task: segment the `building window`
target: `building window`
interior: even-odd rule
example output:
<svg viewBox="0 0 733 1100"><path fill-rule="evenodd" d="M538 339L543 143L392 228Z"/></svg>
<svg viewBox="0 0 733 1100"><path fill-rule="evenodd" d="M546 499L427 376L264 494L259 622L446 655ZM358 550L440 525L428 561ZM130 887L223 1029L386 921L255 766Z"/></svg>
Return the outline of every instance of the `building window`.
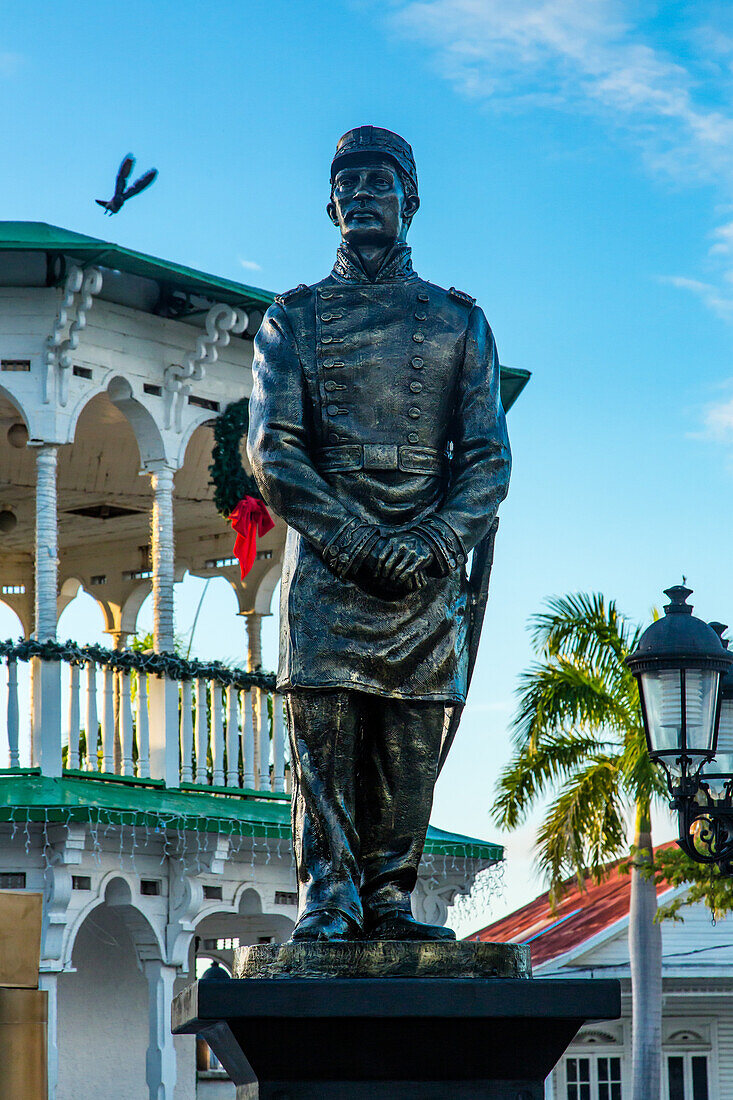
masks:
<svg viewBox="0 0 733 1100"><path fill-rule="evenodd" d="M296 892L284 891L276 891L274 899L275 904L282 905L298 905L298 896Z"/></svg>
<svg viewBox="0 0 733 1100"><path fill-rule="evenodd" d="M0 874L0 889L5 889L16 890L25 889L26 885L26 874L23 872L4 872Z"/></svg>
<svg viewBox="0 0 733 1100"><path fill-rule="evenodd" d="M620 1057L594 1056L571 1057L565 1058L566 1080L566 1100L622 1100L621 1063Z"/></svg>
<svg viewBox="0 0 733 1100"><path fill-rule="evenodd" d="M666 1100L709 1100L707 1055L687 1052L666 1056Z"/></svg>

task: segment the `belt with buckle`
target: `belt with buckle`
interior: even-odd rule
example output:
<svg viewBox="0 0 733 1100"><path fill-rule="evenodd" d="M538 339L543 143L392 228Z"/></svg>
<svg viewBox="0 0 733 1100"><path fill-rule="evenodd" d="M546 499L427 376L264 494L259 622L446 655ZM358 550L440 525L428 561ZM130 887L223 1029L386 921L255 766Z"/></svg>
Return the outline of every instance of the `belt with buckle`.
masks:
<svg viewBox="0 0 733 1100"><path fill-rule="evenodd" d="M322 448L317 453L317 467L324 472L348 472L362 469L376 471L397 471L440 476L443 472L447 458L445 453L429 447L376 443L348 444Z"/></svg>

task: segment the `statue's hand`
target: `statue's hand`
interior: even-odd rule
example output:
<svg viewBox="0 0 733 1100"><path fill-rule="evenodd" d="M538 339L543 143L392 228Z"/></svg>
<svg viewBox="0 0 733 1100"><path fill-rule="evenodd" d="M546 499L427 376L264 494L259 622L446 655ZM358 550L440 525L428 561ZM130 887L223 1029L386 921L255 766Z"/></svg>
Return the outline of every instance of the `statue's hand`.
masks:
<svg viewBox="0 0 733 1100"><path fill-rule="evenodd" d="M375 579L386 581L394 585L400 585L416 580L434 562L434 554L428 542L415 533L401 532L389 537L380 539L371 550L370 561Z"/></svg>

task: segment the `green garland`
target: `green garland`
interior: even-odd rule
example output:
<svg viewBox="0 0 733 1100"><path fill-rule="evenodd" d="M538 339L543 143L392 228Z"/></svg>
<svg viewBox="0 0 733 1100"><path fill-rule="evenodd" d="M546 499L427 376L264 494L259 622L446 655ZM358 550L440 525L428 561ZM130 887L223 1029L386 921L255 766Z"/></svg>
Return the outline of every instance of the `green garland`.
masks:
<svg viewBox="0 0 733 1100"><path fill-rule="evenodd" d="M243 436L247 433L249 424L248 405L248 397L228 405L216 419L214 428L215 442L212 452L212 462L209 467L211 483L214 487L214 502L221 515L228 519L239 502L246 496L260 497L255 481L244 469L241 462L240 445Z"/></svg>
<svg viewBox="0 0 733 1100"><path fill-rule="evenodd" d="M204 662L186 659L174 653L156 653L149 651L121 650L110 650L98 645L80 646L70 640L63 643L52 641L41 642L35 639L22 639L15 643L10 640L0 641L0 656L10 660L30 661L34 657L80 665L92 662L125 672L133 670L158 675L164 674L175 680L192 680L198 678L216 681L225 686L232 685L239 689L259 687L272 692L275 688L275 674L260 671L250 672L228 666L218 661Z"/></svg>

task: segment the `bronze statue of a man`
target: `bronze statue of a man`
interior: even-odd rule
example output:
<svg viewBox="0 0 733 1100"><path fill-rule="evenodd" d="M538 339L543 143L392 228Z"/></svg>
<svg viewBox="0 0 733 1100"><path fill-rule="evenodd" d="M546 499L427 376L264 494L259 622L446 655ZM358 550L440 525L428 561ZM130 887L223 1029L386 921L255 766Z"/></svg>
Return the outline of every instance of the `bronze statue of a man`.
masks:
<svg viewBox="0 0 733 1100"><path fill-rule="evenodd" d="M469 600L466 557L488 531L509 485L510 455L499 391L499 363L492 334L481 309L469 295L424 281L413 271L406 233L419 205L416 169L410 145L392 131L364 125L341 137L331 166L331 196L326 210L342 236L333 271L323 280L276 297L255 340L248 454L262 496L289 525L281 591L279 689L287 695L293 778L292 816L300 905L294 940L455 938L450 930L414 921L410 903L427 831L442 742L454 709L464 704L467 687Z"/></svg>

